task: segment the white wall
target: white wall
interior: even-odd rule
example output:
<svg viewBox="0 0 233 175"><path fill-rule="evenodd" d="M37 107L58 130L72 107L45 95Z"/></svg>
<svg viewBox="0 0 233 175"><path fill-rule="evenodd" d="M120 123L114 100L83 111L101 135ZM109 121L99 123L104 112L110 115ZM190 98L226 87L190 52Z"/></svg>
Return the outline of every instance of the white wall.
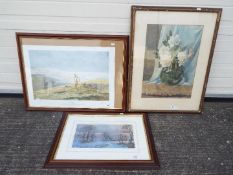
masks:
<svg viewBox="0 0 233 175"><path fill-rule="evenodd" d="M22 91L15 37L15 32L28 32L61 33L75 33L80 34L84 33L95 34L122 34L129 35L130 27L130 8L132 4L151 5L182 6L219 7L223 8L222 20L221 20L219 33L215 50L206 96L233 97L233 0L0 0L0 92L22 92Z"/></svg>

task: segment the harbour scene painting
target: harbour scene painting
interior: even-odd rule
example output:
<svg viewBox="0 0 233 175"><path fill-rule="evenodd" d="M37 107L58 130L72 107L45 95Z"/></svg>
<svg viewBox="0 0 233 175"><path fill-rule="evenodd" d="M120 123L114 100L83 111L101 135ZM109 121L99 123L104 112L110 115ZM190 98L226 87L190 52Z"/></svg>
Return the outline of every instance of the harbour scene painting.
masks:
<svg viewBox="0 0 233 175"><path fill-rule="evenodd" d="M153 98L157 97L161 98L166 97L187 98L191 97L197 62L201 41L203 29L203 25L181 25L147 24L146 45L144 61L143 79L142 86L142 98Z"/></svg>
<svg viewBox="0 0 233 175"><path fill-rule="evenodd" d="M133 126L128 124L78 124L76 128L76 130L72 145L73 148L135 148L134 135L133 130Z"/></svg>

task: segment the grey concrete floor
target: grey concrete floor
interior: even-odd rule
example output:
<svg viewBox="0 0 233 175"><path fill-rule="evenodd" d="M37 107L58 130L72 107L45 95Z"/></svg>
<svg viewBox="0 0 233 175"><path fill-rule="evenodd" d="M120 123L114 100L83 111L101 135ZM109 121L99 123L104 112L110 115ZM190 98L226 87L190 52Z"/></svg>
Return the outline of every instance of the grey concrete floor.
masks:
<svg viewBox="0 0 233 175"><path fill-rule="evenodd" d="M149 114L152 130L154 137L155 143L161 166L160 170L129 171L121 170L98 170L90 169L86 170L70 169L44 169L43 166L61 118L62 113L56 112L31 112L25 111L23 99L19 98L0 97L0 175L30 175L34 174L39 175L63 175L70 174L95 175L126 174L130 175L137 174L143 174L147 175L156 174L170 174L174 175L189 174L233 174L233 102L205 102L204 114L158 114L154 113Z"/></svg>

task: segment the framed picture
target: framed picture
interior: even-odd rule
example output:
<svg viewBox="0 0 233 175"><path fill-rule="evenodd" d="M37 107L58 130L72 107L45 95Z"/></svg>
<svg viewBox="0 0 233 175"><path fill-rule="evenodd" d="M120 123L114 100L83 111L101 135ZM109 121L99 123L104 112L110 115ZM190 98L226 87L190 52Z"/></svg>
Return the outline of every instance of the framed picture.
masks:
<svg viewBox="0 0 233 175"><path fill-rule="evenodd" d="M72 111L76 110L83 111L94 111L99 110L114 111L125 112L126 100L126 79L127 75L126 71L128 46L128 36L89 35L42 34L16 33L22 80L26 106L28 110L47 110Z"/></svg>
<svg viewBox="0 0 233 175"><path fill-rule="evenodd" d="M52 146L45 165L46 168L72 167L73 168L119 168L123 169L136 168L150 168L154 169L159 168L159 164L155 149L152 135L149 129L149 125L147 117L145 114L137 113L107 113L103 114L99 113L98 114L88 113L64 113L63 117Z"/></svg>
<svg viewBox="0 0 233 175"><path fill-rule="evenodd" d="M129 80L128 107L129 111L148 111L171 112L193 112L191 113L201 112L212 58L218 30L222 9L210 8L196 8L174 7L161 7L133 6L131 10L132 19L131 26L131 47L129 65Z"/></svg>

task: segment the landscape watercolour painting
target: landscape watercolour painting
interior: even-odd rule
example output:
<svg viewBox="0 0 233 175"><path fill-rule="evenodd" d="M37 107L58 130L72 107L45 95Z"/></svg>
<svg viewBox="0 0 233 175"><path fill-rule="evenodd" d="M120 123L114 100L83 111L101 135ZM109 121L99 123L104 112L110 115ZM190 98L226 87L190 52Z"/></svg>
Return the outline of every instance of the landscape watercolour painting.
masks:
<svg viewBox="0 0 233 175"><path fill-rule="evenodd" d="M72 146L74 148L135 148L133 129L132 125L124 124L123 125L119 124L113 125L115 124L78 124L76 130Z"/></svg>
<svg viewBox="0 0 233 175"><path fill-rule="evenodd" d="M30 97L35 101L58 101L63 102L68 101L72 102L75 101L88 106L90 103L93 107L96 102L106 102L107 106L112 106L114 95L114 58L110 55L115 55L111 52L113 48L87 47L55 46L24 46L24 48L27 52L27 62L30 66L28 73L31 79L31 84L33 97Z"/></svg>
<svg viewBox="0 0 233 175"><path fill-rule="evenodd" d="M146 47L144 61L143 79L142 88L142 98L166 97L181 98L191 98L192 90L195 74L199 51L202 36L203 26L201 25L181 25L147 24L146 43Z"/></svg>
<svg viewBox="0 0 233 175"><path fill-rule="evenodd" d="M143 113L95 113L91 112L87 113L84 112L80 113L64 113L63 118L58 131L57 136L52 149L54 154L53 157L56 160L86 160L102 161L115 160L120 161L127 160L149 160L153 159L153 141L151 135L149 135L147 126L147 116Z"/></svg>

